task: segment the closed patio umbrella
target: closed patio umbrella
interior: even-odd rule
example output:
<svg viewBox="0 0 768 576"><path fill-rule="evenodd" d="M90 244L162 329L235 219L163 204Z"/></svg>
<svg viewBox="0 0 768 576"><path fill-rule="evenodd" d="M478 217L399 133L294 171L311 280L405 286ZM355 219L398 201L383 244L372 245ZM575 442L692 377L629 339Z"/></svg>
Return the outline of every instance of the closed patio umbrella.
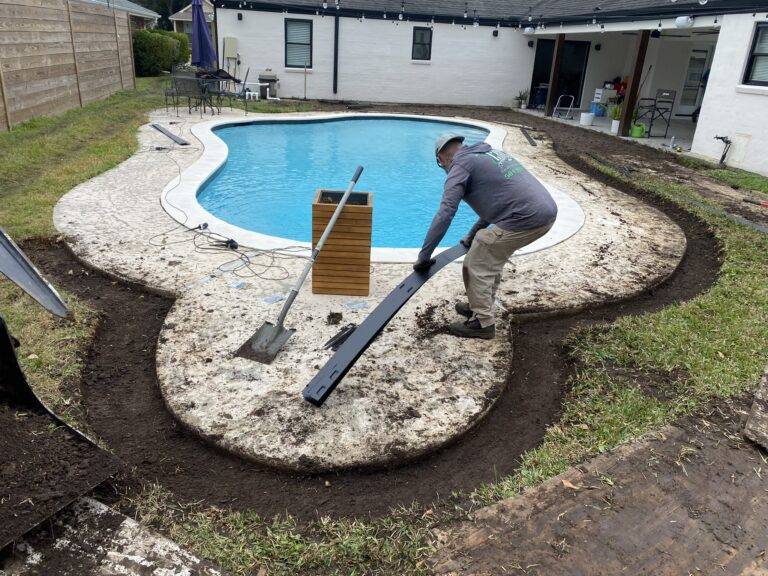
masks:
<svg viewBox="0 0 768 576"><path fill-rule="evenodd" d="M214 67L217 63L217 57L206 18L203 9L202 0L192 0L192 31L191 35L192 53L192 64L199 67L204 68Z"/></svg>

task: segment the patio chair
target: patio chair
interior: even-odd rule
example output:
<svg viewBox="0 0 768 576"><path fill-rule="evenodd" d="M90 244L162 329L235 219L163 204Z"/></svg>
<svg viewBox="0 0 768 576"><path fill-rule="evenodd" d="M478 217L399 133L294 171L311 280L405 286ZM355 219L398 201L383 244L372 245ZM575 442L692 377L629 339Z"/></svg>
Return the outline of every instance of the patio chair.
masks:
<svg viewBox="0 0 768 576"><path fill-rule="evenodd" d="M229 98L229 106L232 107L232 99L244 101L245 114L247 115L248 109L248 94L247 81L249 74L250 68L248 68L240 85L236 90L229 90L221 91L221 97Z"/></svg>
<svg viewBox="0 0 768 576"><path fill-rule="evenodd" d="M182 99L186 98L188 106L188 110L191 115L193 108L199 108L201 112L201 119L206 103L205 86L196 77L176 76L174 79L178 98Z"/></svg>
<svg viewBox="0 0 768 576"><path fill-rule="evenodd" d="M637 110L636 123L645 122L648 126L646 133L646 137L650 138L652 135L652 130L655 122L659 121L663 122L665 127L664 138L667 137L673 114L674 105L676 97L676 90L658 89L654 98L643 98L638 101Z"/></svg>

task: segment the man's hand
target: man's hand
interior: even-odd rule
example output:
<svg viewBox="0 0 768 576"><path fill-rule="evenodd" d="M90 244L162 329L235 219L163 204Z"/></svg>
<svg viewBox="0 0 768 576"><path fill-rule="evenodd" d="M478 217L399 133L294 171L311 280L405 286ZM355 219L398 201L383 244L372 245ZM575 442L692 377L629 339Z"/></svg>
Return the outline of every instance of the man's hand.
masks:
<svg viewBox="0 0 768 576"><path fill-rule="evenodd" d="M419 260L413 264L413 270L418 272L422 272L426 271L435 263L436 259L431 257L429 260L423 261Z"/></svg>
<svg viewBox="0 0 768 576"><path fill-rule="evenodd" d="M470 248L473 241L474 237L466 236L460 240L460 243L467 248Z"/></svg>

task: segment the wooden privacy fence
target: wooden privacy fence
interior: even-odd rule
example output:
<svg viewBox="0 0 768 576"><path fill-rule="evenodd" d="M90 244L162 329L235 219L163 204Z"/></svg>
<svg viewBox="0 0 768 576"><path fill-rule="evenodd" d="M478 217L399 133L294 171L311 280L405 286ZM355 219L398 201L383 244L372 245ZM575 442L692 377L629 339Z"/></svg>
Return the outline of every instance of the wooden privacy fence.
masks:
<svg viewBox="0 0 768 576"><path fill-rule="evenodd" d="M105 6L72 0L0 0L0 125L0 130L7 130L19 123L34 117L64 111L107 96L123 88L133 88L135 84L130 23L130 16L124 11L110 9Z"/></svg>

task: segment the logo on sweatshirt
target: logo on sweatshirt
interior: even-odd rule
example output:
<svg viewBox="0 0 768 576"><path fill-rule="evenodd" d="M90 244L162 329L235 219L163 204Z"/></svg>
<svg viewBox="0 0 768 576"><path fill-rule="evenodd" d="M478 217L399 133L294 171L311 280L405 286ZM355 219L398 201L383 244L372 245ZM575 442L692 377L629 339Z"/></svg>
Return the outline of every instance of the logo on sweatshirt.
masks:
<svg viewBox="0 0 768 576"><path fill-rule="evenodd" d="M523 167L517 160L500 150L493 149L490 151L484 154L491 159L498 167L503 174L504 178L508 180L521 173L525 170Z"/></svg>

